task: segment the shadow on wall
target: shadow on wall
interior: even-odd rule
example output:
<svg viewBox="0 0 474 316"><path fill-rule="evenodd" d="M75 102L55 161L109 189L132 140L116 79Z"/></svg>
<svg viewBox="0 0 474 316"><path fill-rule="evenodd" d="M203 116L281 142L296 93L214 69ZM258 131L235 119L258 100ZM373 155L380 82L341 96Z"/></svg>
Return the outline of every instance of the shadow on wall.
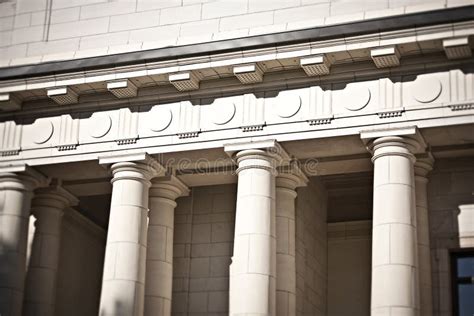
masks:
<svg viewBox="0 0 474 316"><path fill-rule="evenodd" d="M126 310L124 306L120 301L116 301L115 304L115 305L112 311L105 309L103 309L101 310L99 315L102 316L130 316L128 312Z"/></svg>
<svg viewBox="0 0 474 316"><path fill-rule="evenodd" d="M468 248L474 249L474 167L472 163L472 156L452 159L440 159L435 162L434 169L429 177L428 191L430 236L432 268L433 306L434 315L447 314L452 314L453 310L452 292L453 288L451 255L463 249Z"/></svg>
<svg viewBox="0 0 474 316"><path fill-rule="evenodd" d="M17 288L18 286L15 281L15 277L20 272L16 270L12 270L12 267L18 268L16 257L17 252L16 247L8 243L6 238L2 238L2 233L0 230L0 315L4 316L15 315L22 315L16 308L21 308L21 304L17 304L17 306L12 306L12 302L23 299L19 296L16 300L12 298L12 294L11 288ZM2 225L3 230L4 225Z"/></svg>

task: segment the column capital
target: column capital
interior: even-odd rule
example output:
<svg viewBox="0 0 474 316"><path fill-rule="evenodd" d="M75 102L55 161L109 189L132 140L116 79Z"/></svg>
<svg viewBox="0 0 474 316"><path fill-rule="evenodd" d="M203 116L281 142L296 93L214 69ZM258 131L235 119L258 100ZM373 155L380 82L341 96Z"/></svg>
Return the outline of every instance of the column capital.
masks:
<svg viewBox="0 0 474 316"><path fill-rule="evenodd" d="M362 140L367 147L368 150L372 153L379 147L391 142L395 143L400 141L406 144L412 154L416 154L425 152L427 145L424 139L419 130L416 126L408 126L410 127L388 128L382 129L378 129L364 130L360 132L360 136Z"/></svg>
<svg viewBox="0 0 474 316"><path fill-rule="evenodd" d="M296 190L297 187L307 186L308 179L304 173L298 165L296 161L294 161L288 164L284 165L277 168L278 174L276 181L276 188L284 188L292 190Z"/></svg>
<svg viewBox="0 0 474 316"><path fill-rule="evenodd" d="M394 155L405 156L409 158L415 163L415 154L424 153L427 146L421 134L416 126L411 126L407 127L361 131L359 135L369 151L373 154L372 161L374 161L378 158L388 155Z"/></svg>
<svg viewBox="0 0 474 316"><path fill-rule="evenodd" d="M239 152L248 151L252 151L254 150L263 152L270 156L281 161L290 161L290 156L282 146L275 140L271 139L272 140L265 140L253 141L234 143L224 145L224 149L227 154L234 159L238 159Z"/></svg>
<svg viewBox="0 0 474 316"><path fill-rule="evenodd" d="M182 182L179 178L174 175L168 175L164 176L158 177L152 179L151 183L152 183L149 194L149 198L166 198L174 201L177 198L181 196L185 196L189 195L189 189L186 184Z"/></svg>
<svg viewBox="0 0 474 316"><path fill-rule="evenodd" d="M32 208L43 207L50 207L57 208L62 210L68 206L74 206L78 204L79 200L62 186L62 181L58 179L53 179L51 183L48 187L37 189L32 203Z"/></svg>
<svg viewBox="0 0 474 316"><path fill-rule="evenodd" d="M140 153L100 156L99 159L99 164L109 166L113 176L112 183L118 179L134 179L142 181L149 181L155 177L164 175L166 170L161 164L145 152Z"/></svg>
<svg viewBox="0 0 474 316"><path fill-rule="evenodd" d="M416 161L414 166L415 174L416 177L426 178L428 174L433 168L434 162L434 158L431 153L432 152L427 152L422 154L416 155Z"/></svg>
<svg viewBox="0 0 474 316"><path fill-rule="evenodd" d="M51 179L26 164L20 164L16 165L4 166L0 167L0 188L5 189L9 189L25 191L31 191L35 189L40 187L44 187L48 185Z"/></svg>
<svg viewBox="0 0 474 316"><path fill-rule="evenodd" d="M290 159L289 155L279 143L272 139L273 140L266 140L245 142L228 144L223 147L225 151L239 166L236 171L237 175L241 171L249 168L264 169L269 170L276 173L276 167L285 164L289 163Z"/></svg>

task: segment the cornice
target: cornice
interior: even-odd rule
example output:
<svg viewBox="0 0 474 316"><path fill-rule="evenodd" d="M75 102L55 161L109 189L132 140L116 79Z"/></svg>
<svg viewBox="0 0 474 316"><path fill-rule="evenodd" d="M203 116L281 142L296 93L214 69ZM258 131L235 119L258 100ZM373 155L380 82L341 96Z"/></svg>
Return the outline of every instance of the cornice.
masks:
<svg viewBox="0 0 474 316"><path fill-rule="evenodd" d="M387 17L366 20L293 31L247 37L243 38L165 48L105 56L30 65L4 68L0 74L0 80L82 71L119 65L142 64L152 62L186 58L198 56L207 56L217 53L224 53L233 52L241 48L246 50L250 49L274 47L283 43L285 45L305 42L329 40L340 37L342 33L347 37L358 36L371 33L375 30L382 32L456 22L469 20L474 18L474 5L461 7Z"/></svg>
<svg viewBox="0 0 474 316"><path fill-rule="evenodd" d="M464 21L451 23L380 32L378 28L367 34L350 36L350 32L333 38L313 38L302 43L287 43L281 35L281 42L270 47L245 49L238 47L236 51L223 53L218 50L214 50L203 56L176 56L170 60L156 61L144 60L143 63L128 65L115 64L111 67L100 69L94 68L71 72L51 74L47 76L26 76L20 79L6 77L0 81L0 107L8 113L21 113L28 110L28 101L39 102L46 102L50 107L78 106L91 96L106 93L114 95L113 102L130 104L148 94L139 92L153 87L166 95L173 91L178 98L200 93L207 82L219 82L228 78L240 78L232 70L244 65L252 65L259 76L270 75L274 73L289 72L303 68L308 75L308 79L325 81L325 77L333 76L339 65L357 64L367 62L376 65L381 71L396 72L398 68L404 70L403 65L381 63L371 52L380 48L391 47L396 54L390 58L394 61L436 53L445 54L449 57L462 59L469 56L448 54L449 47L440 47L439 41L462 37L468 41L468 36L474 35L474 21ZM322 58L321 63L327 68L325 72L308 72L303 62L316 56ZM278 81L269 82L265 80L262 85L252 81L243 81L232 89L247 89L255 85L264 87L278 84ZM113 88L103 88L118 82L134 88L127 93L116 93ZM178 85L172 78L176 74L186 74L189 78ZM64 91L60 95L49 93L53 90ZM464 51L471 52L468 44ZM226 89L218 83L219 89Z"/></svg>

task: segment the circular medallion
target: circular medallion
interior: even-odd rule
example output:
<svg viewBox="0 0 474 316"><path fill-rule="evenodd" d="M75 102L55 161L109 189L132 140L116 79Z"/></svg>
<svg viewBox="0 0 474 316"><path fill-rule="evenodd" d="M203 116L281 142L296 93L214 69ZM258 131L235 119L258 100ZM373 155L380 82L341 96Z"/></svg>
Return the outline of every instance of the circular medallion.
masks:
<svg viewBox="0 0 474 316"><path fill-rule="evenodd" d="M413 87L413 96L416 101L423 103L429 103L435 101L440 95L442 91L442 84L438 79L434 78L422 78L415 81Z"/></svg>
<svg viewBox="0 0 474 316"><path fill-rule="evenodd" d="M353 111L357 111L362 109L366 107L369 103L371 99L371 92L369 88L352 86L348 86L343 92L345 105L343 106L348 110Z"/></svg>
<svg viewBox="0 0 474 316"><path fill-rule="evenodd" d="M108 114L102 113L94 113L91 117L89 121L89 132L92 137L96 138L100 138L106 135L110 130L112 125L112 121L110 116Z"/></svg>
<svg viewBox="0 0 474 316"><path fill-rule="evenodd" d="M165 108L161 106L155 106L150 112L149 114L150 118L149 122L151 131L158 132L165 130L170 125L173 118L171 110L167 108Z"/></svg>
<svg viewBox="0 0 474 316"><path fill-rule="evenodd" d="M293 116L300 110L301 106L301 100L300 96L296 95L285 94L280 96L277 99L276 111L279 116L283 118L289 118Z"/></svg>
<svg viewBox="0 0 474 316"><path fill-rule="evenodd" d="M43 144L47 142L51 137L52 136L54 131L54 127L51 121L47 120L42 120L40 121L36 121L33 125L34 137L33 139L34 143L39 144Z"/></svg>
<svg viewBox="0 0 474 316"><path fill-rule="evenodd" d="M212 122L217 125L222 125L226 124L232 120L236 112L236 108L235 104L231 101L229 101L225 102L225 100L219 101L216 100L212 109Z"/></svg>

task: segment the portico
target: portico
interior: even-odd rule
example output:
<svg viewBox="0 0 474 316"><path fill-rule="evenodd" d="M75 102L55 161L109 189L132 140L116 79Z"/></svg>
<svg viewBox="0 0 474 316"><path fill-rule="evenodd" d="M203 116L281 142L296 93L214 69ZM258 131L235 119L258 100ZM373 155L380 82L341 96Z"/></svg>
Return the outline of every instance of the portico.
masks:
<svg viewBox="0 0 474 316"><path fill-rule="evenodd" d="M473 25L469 6L426 11L403 7L402 14L373 16L365 11L363 19L341 24L333 17L324 17L324 23L283 32L277 27L265 33L202 43L196 42L126 52L58 60L29 65L12 63L0 75L0 315L83 316L187 316L191 315L274 316L452 315L461 304L461 289L468 279L464 261L474 257L473 205L474 151L474 77L472 57Z"/></svg>

